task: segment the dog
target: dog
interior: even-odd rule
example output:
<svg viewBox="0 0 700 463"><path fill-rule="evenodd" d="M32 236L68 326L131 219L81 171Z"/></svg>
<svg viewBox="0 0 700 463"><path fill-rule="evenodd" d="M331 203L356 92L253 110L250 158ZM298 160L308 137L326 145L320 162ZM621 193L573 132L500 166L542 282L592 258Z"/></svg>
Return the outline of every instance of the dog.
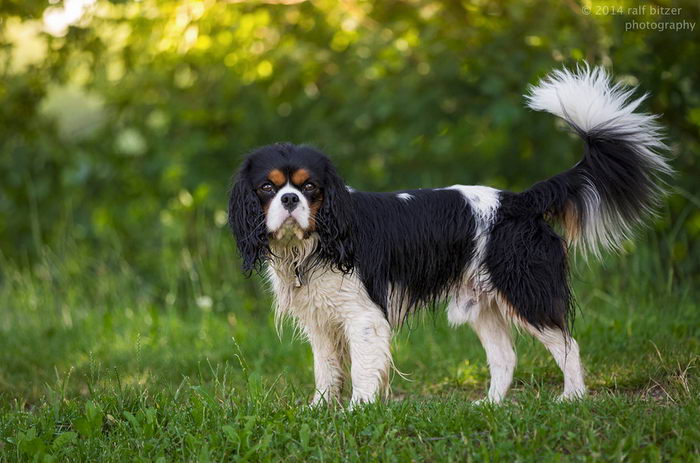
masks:
<svg viewBox="0 0 700 463"><path fill-rule="evenodd" d="M229 197L228 218L246 274L265 271L274 293L277 321L286 316L293 318L313 350L315 391L311 404L339 401L348 365L352 387L351 406L388 396L392 361L390 346L392 332L417 310L447 302L447 317L451 325L469 324L480 338L491 370L487 401L502 402L512 382L516 359L510 326L514 324L544 344L564 374L563 400L583 397L586 391L578 344L570 332L574 299L569 281L568 253L574 249L598 257L602 251L618 249L654 211L664 193L664 177L672 172L656 116L634 112L647 95L632 100L634 90L614 83L605 69L585 67L556 70L530 89L525 98L530 109L552 113L565 121L586 144L582 159L573 167L518 193L481 186L455 186L388 193L359 192L346 185L327 156L311 146L280 143L259 148L247 156L234 178Z"/></svg>

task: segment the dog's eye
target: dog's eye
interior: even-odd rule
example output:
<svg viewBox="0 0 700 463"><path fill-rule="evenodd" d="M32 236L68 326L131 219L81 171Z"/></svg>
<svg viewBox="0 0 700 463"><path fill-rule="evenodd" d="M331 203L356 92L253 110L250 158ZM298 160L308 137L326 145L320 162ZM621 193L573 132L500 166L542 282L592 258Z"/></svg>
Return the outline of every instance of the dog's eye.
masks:
<svg viewBox="0 0 700 463"><path fill-rule="evenodd" d="M264 183L264 184L260 186L260 189L265 192L271 192L273 191L273 187L271 183Z"/></svg>
<svg viewBox="0 0 700 463"><path fill-rule="evenodd" d="M310 182L306 182L302 187L303 191L308 192L314 191L316 189L316 185Z"/></svg>

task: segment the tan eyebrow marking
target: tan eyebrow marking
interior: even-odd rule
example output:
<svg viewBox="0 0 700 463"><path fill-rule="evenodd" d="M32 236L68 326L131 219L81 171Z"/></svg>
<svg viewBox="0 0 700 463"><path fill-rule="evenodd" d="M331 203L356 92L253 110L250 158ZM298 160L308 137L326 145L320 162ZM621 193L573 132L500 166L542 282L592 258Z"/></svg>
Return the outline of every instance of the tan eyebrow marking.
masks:
<svg viewBox="0 0 700 463"><path fill-rule="evenodd" d="M297 185L301 185L305 182L310 178L310 174L307 170L302 168L303 169L298 169L292 176L291 178L293 183Z"/></svg>
<svg viewBox="0 0 700 463"><path fill-rule="evenodd" d="M283 186L286 182L286 177L283 172L278 169L273 169L268 175L268 179L278 187L279 187Z"/></svg>

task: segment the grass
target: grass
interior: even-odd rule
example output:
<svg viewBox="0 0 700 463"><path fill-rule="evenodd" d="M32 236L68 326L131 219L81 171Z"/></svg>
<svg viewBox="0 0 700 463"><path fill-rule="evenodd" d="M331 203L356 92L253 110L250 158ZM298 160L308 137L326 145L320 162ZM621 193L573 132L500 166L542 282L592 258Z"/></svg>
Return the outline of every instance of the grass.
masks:
<svg viewBox="0 0 700 463"><path fill-rule="evenodd" d="M574 332L581 346L591 395L572 404L554 401L562 386L562 377L548 353L528 336L517 336L519 363L513 390L504 406L474 405L471 401L484 396L489 381L484 354L474 334L467 328L449 329L442 312L416 318L395 337L394 350L397 367L410 378L393 377L393 399L350 411L339 408L311 409L305 405L313 390L311 351L287 329L278 340L262 285L239 277L229 238L220 233L189 246L164 246L157 255L157 276L145 278L140 265L124 261L121 250L104 249L100 255L76 246L45 253L32 267L1 260L0 305L0 460L71 461L177 460L246 461L428 460L432 461L565 460L700 461L700 313L693 285L669 274L655 258L655 252L641 248L626 256L611 258L607 268L577 262L576 288L581 307Z"/></svg>

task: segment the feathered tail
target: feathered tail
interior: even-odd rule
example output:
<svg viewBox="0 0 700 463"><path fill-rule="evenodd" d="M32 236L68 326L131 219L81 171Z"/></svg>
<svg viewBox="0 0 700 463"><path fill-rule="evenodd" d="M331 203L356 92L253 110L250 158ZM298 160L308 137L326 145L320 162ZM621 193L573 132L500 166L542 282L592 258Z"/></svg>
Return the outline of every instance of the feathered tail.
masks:
<svg viewBox="0 0 700 463"><path fill-rule="evenodd" d="M530 108L551 113L562 118L576 131L586 144L583 159L569 170L537 184L522 194L526 202L536 207L539 213L548 214L562 223L567 241L597 255L601 249L616 249L653 211L663 193L659 178L673 172L663 154L667 149L661 137L656 115L633 112L648 95L631 100L634 88L628 89L612 83L610 75L600 67L592 69L586 66L575 71L557 70L532 87L526 97Z"/></svg>

